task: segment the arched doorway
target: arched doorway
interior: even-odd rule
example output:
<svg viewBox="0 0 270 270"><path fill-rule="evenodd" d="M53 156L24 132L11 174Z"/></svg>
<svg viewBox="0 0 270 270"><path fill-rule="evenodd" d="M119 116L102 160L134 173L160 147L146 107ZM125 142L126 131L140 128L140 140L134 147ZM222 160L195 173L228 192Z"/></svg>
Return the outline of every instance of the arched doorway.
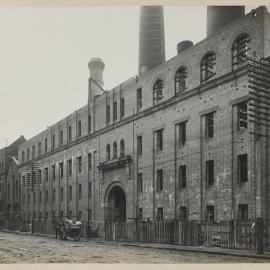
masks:
<svg viewBox="0 0 270 270"><path fill-rule="evenodd" d="M107 197L107 210L105 214L105 219L114 220L125 220L126 218L126 196L124 190L119 186L114 186L110 191Z"/></svg>

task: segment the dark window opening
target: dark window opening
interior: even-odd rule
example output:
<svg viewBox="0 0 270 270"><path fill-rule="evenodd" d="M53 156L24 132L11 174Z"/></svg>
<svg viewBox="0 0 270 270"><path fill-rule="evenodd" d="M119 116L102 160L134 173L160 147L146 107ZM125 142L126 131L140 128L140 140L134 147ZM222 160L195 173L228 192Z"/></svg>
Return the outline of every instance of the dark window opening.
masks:
<svg viewBox="0 0 270 270"><path fill-rule="evenodd" d="M78 121L78 137L81 137L82 127L81 121Z"/></svg>
<svg viewBox="0 0 270 270"><path fill-rule="evenodd" d="M206 162L206 184L209 185L213 185L214 183L214 160L209 160L207 161Z"/></svg>
<svg viewBox="0 0 270 270"><path fill-rule="evenodd" d="M186 83L187 75L187 69L183 67L182 67L178 69L175 75L175 94L179 93L183 91L187 88L187 81Z"/></svg>
<svg viewBox="0 0 270 270"><path fill-rule="evenodd" d="M90 153L88 153L88 168L90 172L92 168L92 154Z"/></svg>
<svg viewBox="0 0 270 270"><path fill-rule="evenodd" d="M64 144L63 143L63 130L61 130L60 133L60 145Z"/></svg>
<svg viewBox="0 0 270 270"><path fill-rule="evenodd" d="M161 100L162 98L163 100L163 95L164 81L161 79L157 79L153 86L153 103L155 104Z"/></svg>
<svg viewBox="0 0 270 270"><path fill-rule="evenodd" d="M52 179L54 182L56 177L55 168L56 168L54 164L52 167Z"/></svg>
<svg viewBox="0 0 270 270"><path fill-rule="evenodd" d="M140 89L137 89L137 112L141 110L142 106L142 88L138 88Z"/></svg>
<svg viewBox="0 0 270 270"><path fill-rule="evenodd" d="M161 169L159 170L157 170L157 192L161 192L163 189L163 170Z"/></svg>
<svg viewBox="0 0 270 270"><path fill-rule="evenodd" d="M47 137L45 140L45 153L47 153L48 149Z"/></svg>
<svg viewBox="0 0 270 270"><path fill-rule="evenodd" d="M138 156L142 156L142 136L138 136L137 139L137 154Z"/></svg>
<svg viewBox="0 0 270 270"><path fill-rule="evenodd" d="M72 186L69 186L69 201L72 201Z"/></svg>
<svg viewBox="0 0 270 270"><path fill-rule="evenodd" d="M72 141L72 128L73 127L69 126L68 136L69 142Z"/></svg>
<svg viewBox="0 0 270 270"><path fill-rule="evenodd" d="M111 145L107 144L106 149L106 159L109 160L110 160L110 146Z"/></svg>
<svg viewBox="0 0 270 270"><path fill-rule="evenodd" d="M79 193L78 191L79 194L78 196L80 201L82 198L82 186L83 185L79 184Z"/></svg>
<svg viewBox="0 0 270 270"><path fill-rule="evenodd" d="M247 154L241 154L243 155L238 155L238 181L241 182L247 182L248 180L248 158Z"/></svg>
<svg viewBox="0 0 270 270"><path fill-rule="evenodd" d="M68 160L68 176L71 177L72 175L72 160L70 160L72 159Z"/></svg>
<svg viewBox="0 0 270 270"><path fill-rule="evenodd" d="M142 173L138 173L137 178L137 189L138 193L142 193L143 189L143 184Z"/></svg>
<svg viewBox="0 0 270 270"><path fill-rule="evenodd" d="M138 208L138 220L142 220L143 218L143 209L142 208Z"/></svg>
<svg viewBox="0 0 270 270"><path fill-rule="evenodd" d="M187 220L187 208L185 206L181 206L180 209L180 220L185 221Z"/></svg>
<svg viewBox="0 0 270 270"><path fill-rule="evenodd" d="M209 113L205 115L205 126L206 138L213 138L214 136L214 113L212 112L213 113Z"/></svg>
<svg viewBox="0 0 270 270"><path fill-rule="evenodd" d="M117 102L114 102L113 105L113 120L116 121L117 119Z"/></svg>
<svg viewBox="0 0 270 270"><path fill-rule="evenodd" d="M56 193L55 189L53 189L52 196L52 201L55 202L56 197Z"/></svg>
<svg viewBox="0 0 270 270"><path fill-rule="evenodd" d="M120 118L122 119L124 117L125 113L125 101L124 97L121 97L120 102Z"/></svg>
<svg viewBox="0 0 270 270"><path fill-rule="evenodd" d="M125 156L125 143L123 139L121 139L120 144L120 156L121 158Z"/></svg>
<svg viewBox="0 0 270 270"><path fill-rule="evenodd" d="M55 135L53 133L52 138L52 149L55 149Z"/></svg>
<svg viewBox="0 0 270 270"><path fill-rule="evenodd" d="M49 179L48 175L49 177L48 172L48 168L45 168L44 173L46 183L47 181L48 183L48 177Z"/></svg>
<svg viewBox="0 0 270 270"><path fill-rule="evenodd" d="M214 206L212 205L208 205L206 209L206 220L211 223L213 223L215 218L214 213Z"/></svg>
<svg viewBox="0 0 270 270"><path fill-rule="evenodd" d="M186 175L186 165L183 165L179 167L179 185L180 189L182 189L186 187L186 180L187 182Z"/></svg>
<svg viewBox="0 0 270 270"><path fill-rule="evenodd" d="M61 178L63 178L64 173L63 162L59 163L60 179Z"/></svg>
<svg viewBox="0 0 270 270"><path fill-rule="evenodd" d="M77 157L77 163L78 169L78 173L81 173L82 171L82 157L80 156L81 157Z"/></svg>
<svg viewBox="0 0 270 270"><path fill-rule="evenodd" d="M92 127L91 119L91 115L89 115L88 120L88 132L91 133L91 127L92 129L91 125Z"/></svg>
<svg viewBox="0 0 270 270"><path fill-rule="evenodd" d="M162 207L158 207L157 212L157 219L159 220L163 220L163 208Z"/></svg>
<svg viewBox="0 0 270 270"><path fill-rule="evenodd" d="M238 207L238 219L243 222L246 221L248 221L248 204L239 204Z"/></svg>
<svg viewBox="0 0 270 270"><path fill-rule="evenodd" d="M35 157L35 146L33 146L32 149L32 159L36 158Z"/></svg>
<svg viewBox="0 0 270 270"><path fill-rule="evenodd" d="M180 123L176 126L178 126L178 144L180 147L185 145L186 143L186 122L181 122L183 123Z"/></svg>
<svg viewBox="0 0 270 270"><path fill-rule="evenodd" d="M113 158L117 158L117 142L114 142L113 145Z"/></svg>
<svg viewBox="0 0 270 270"><path fill-rule="evenodd" d="M201 82L205 82L209 80L211 78L216 74L216 54L212 52L208 52L202 59L201 64Z"/></svg>
<svg viewBox="0 0 270 270"><path fill-rule="evenodd" d="M38 145L38 156L42 155L41 154L41 142L39 142Z"/></svg>
<svg viewBox="0 0 270 270"><path fill-rule="evenodd" d="M158 151L162 151L163 149L163 129L161 129L155 132L156 134L156 150Z"/></svg>
<svg viewBox="0 0 270 270"><path fill-rule="evenodd" d="M89 182L89 198L93 197L92 196L92 184L93 183Z"/></svg>

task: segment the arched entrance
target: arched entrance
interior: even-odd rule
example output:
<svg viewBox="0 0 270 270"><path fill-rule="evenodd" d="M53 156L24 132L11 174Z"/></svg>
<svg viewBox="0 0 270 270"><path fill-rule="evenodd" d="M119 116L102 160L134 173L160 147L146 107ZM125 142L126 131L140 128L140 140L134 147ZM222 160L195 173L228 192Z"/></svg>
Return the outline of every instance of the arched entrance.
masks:
<svg viewBox="0 0 270 270"><path fill-rule="evenodd" d="M124 190L119 186L114 186L110 191L107 197L107 208L105 214L105 220L125 220L126 218L126 196Z"/></svg>

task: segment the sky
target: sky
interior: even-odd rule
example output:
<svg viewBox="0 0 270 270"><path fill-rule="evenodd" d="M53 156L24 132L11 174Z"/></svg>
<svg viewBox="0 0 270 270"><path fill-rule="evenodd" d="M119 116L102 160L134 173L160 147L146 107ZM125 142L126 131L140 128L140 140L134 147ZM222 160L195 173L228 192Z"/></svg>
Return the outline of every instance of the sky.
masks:
<svg viewBox="0 0 270 270"><path fill-rule="evenodd" d="M139 22L139 7L92 7L0 7L0 148L4 147L14 141L21 135L29 139L74 111L85 105L87 101L89 72L87 64L92 57L101 57L105 63L104 78L104 88L109 90L138 73ZM182 40L191 40L195 44L206 37L206 6L191 7L164 7L166 61L176 55L176 44ZM245 8L247 12L251 8Z"/></svg>

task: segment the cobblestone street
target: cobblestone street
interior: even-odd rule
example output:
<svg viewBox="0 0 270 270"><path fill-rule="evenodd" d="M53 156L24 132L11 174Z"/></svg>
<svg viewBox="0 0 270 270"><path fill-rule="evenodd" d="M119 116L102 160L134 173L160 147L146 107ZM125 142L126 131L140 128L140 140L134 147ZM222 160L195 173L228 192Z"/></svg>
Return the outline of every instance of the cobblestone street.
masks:
<svg viewBox="0 0 270 270"><path fill-rule="evenodd" d="M88 242L84 241L76 242L72 240L64 241L57 240L53 238L24 235L0 232L0 262L3 263L238 263L246 263L269 262L269 260L246 258L242 258L230 256L215 255L189 252L175 251L137 247L124 246L118 243L92 241Z"/></svg>

